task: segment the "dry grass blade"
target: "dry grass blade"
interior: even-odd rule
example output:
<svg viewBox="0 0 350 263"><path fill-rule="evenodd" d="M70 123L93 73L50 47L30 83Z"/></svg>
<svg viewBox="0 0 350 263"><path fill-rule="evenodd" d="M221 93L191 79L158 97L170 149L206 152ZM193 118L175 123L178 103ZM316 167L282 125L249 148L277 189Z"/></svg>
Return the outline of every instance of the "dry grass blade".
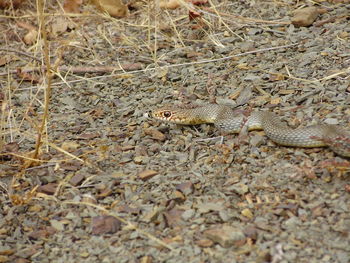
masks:
<svg viewBox="0 0 350 263"><path fill-rule="evenodd" d="M37 137L36 144L33 156L33 159L37 159L38 153L40 148L42 144L42 138L44 134L48 120L49 114L49 105L51 90L51 84L53 76L51 72L51 66L49 54L49 51L46 28L45 27L45 23L44 10L45 4L44 0L37 0L37 9L41 35L43 39L43 49L44 61L46 69L46 87L44 90L45 95L44 106L44 112L38 132ZM29 162L28 161L26 169L33 163Z"/></svg>

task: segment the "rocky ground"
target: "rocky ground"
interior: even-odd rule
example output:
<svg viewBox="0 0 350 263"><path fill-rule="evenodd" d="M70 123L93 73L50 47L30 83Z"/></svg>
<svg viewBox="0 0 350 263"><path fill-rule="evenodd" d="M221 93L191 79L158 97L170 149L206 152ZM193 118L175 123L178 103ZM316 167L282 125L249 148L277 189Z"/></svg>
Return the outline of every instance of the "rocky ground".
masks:
<svg viewBox="0 0 350 263"><path fill-rule="evenodd" d="M225 135L222 142L219 132L209 125L181 127L146 118L144 114L163 105L202 104L212 102L252 109L268 109L276 113L291 126L308 125L324 122L338 124L350 129L350 31L349 22L350 4L346 1L285 1L213 1L215 8L209 4L193 6L202 12L196 19L190 21L188 8L182 6L174 10L156 8L151 3L148 9L144 2L131 8L128 18L112 19L100 14L90 6L82 6L82 16L49 16L49 25L67 23L67 28L49 36L52 64L59 59L61 68L53 80L47 128L48 136L40 154L41 162L26 168L25 158L33 151L43 110L43 84L32 80L44 76L28 69L37 66L42 54L35 45L25 45L21 39L25 33L19 22L37 25L35 7L27 4L14 11L2 10L1 31L4 37L1 43L1 76L1 105L0 220L0 262L275 262L350 262L350 207L349 160L337 156L327 148L303 149L277 146L261 132L250 132L248 136ZM318 15L311 26L296 26L290 23L294 11L314 4ZM58 9L56 2L48 4L48 12L56 14Z"/></svg>

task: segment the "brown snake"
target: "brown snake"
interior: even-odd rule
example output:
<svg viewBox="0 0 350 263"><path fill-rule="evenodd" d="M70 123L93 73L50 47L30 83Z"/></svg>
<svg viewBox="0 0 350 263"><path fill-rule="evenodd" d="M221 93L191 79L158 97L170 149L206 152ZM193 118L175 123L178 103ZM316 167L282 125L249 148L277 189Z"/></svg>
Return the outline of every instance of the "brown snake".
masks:
<svg viewBox="0 0 350 263"><path fill-rule="evenodd" d="M320 124L304 127L300 127L295 129L291 128L284 123L280 121L276 115L270 112L262 111L253 111L247 116L241 112L233 110L230 106L211 104L188 109L174 108L161 108L150 113L151 117L160 120L173 123L187 125L193 125L207 123L212 123L222 131L234 133L239 133L244 126L249 130L263 130L270 139L276 143L284 146L305 147L323 147L327 146L339 155L346 157L350 157L350 133L342 127L338 125L324 124Z"/></svg>

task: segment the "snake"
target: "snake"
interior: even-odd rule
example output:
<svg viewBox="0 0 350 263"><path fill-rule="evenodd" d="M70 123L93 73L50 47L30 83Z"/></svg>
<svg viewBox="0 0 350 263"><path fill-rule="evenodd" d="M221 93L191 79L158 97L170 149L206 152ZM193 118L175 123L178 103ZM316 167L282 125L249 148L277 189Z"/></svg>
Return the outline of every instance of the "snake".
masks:
<svg viewBox="0 0 350 263"><path fill-rule="evenodd" d="M243 128L249 131L254 130L263 130L266 135L274 142L279 145L286 146L310 148L315 147L328 147L338 155L344 157L350 157L350 134L344 127L334 124L318 124L309 126L294 128L289 127L286 123L282 122L279 117L272 112L263 110L247 112L235 109L227 105L213 104L207 104L190 108L184 108L171 106L169 107L162 107L146 114L155 119L166 122L184 125L213 124L219 129L224 132L235 133L240 133Z"/></svg>

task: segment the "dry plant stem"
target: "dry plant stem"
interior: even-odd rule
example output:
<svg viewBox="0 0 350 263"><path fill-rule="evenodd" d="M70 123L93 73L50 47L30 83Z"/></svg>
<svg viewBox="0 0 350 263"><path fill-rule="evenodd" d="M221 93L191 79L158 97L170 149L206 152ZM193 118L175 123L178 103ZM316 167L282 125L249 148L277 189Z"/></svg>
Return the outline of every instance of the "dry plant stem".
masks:
<svg viewBox="0 0 350 263"><path fill-rule="evenodd" d="M143 68L143 65L140 63L124 63L126 64L121 64L117 66L100 66L84 67L76 66L78 67L66 66L61 66L57 68L58 71L77 74L88 73L111 73L115 71L121 71L119 70L126 71L135 70L139 70ZM44 68L40 67L37 67L33 68L24 68L20 71L23 73L28 73L32 72L45 70L45 66ZM19 71L15 70L13 70L9 72L11 74L15 74ZM9 74L7 73L0 73L0 76L5 75Z"/></svg>
<svg viewBox="0 0 350 263"><path fill-rule="evenodd" d="M37 0L37 7L39 14L39 20L41 35L43 39L44 62L46 67L46 72L47 86L44 90L45 96L44 108L44 112L40 126L38 132L36 144L33 156L33 159L37 159L40 147L42 143L42 138L46 124L47 124L49 111L49 104L51 89L51 84L53 75L51 72L51 67L50 63L49 50L46 31L45 27L44 6L44 0ZM31 162L28 166L29 166L33 163Z"/></svg>
<svg viewBox="0 0 350 263"><path fill-rule="evenodd" d="M167 68L172 68L185 66L192 65L204 64L208 63L221 61L228 60L234 57L238 57L250 54L254 54L262 52L293 47L299 45L299 43L294 43L294 44L265 48L246 52L228 56L216 59L212 59L202 60L194 62L188 62L176 64L167 65L159 67L149 67L145 69L139 70L133 70L126 73L126 74L136 74L140 73L145 72L164 69ZM89 78L88 80L92 80L109 77L115 77L124 75L125 73L117 73L115 74L108 75L102 76L98 76ZM79 80L75 80L67 81L67 83L76 83L82 81L80 78ZM53 84L54 85L60 85L65 83L63 82L58 82Z"/></svg>
<svg viewBox="0 0 350 263"><path fill-rule="evenodd" d="M40 59L33 56L25 52L18 50L7 48L0 48L0 51L12 52L14 53L21 54L19 55L25 56L37 61L41 62L41 60Z"/></svg>
<svg viewBox="0 0 350 263"><path fill-rule="evenodd" d="M239 38L243 41L244 41L244 39L232 30L225 22L220 15L214 4L211 0L209 0L210 5L211 5L214 12L217 16L219 20L219 23L223 24L229 32Z"/></svg>

